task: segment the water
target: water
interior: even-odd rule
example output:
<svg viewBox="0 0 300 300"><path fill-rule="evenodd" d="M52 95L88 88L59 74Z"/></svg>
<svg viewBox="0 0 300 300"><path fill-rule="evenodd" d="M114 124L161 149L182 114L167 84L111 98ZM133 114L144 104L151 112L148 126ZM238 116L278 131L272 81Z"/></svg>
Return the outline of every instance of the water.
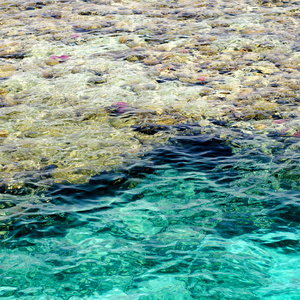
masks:
<svg viewBox="0 0 300 300"><path fill-rule="evenodd" d="M143 300L174 299L243 299L292 300L300 298L299 241L300 156L299 63L299 1L291 0L175 0L157 1L151 0L4 0L0 5L0 299L50 300L135 299Z"/></svg>
<svg viewBox="0 0 300 300"><path fill-rule="evenodd" d="M163 133L147 136L132 131L131 126L154 124L169 126L189 122L197 122L203 127L212 126L210 119L222 120L229 127L235 126L247 132L267 134L271 131L285 132L288 136L299 135L299 71L296 67L299 63L299 1L251 0L228 1L222 0L181 0L177 1L103 0L6 0L1 2L0 11L0 188L4 185L6 189L22 188L29 171L36 171L53 165L56 169L52 177L38 181L41 188L64 182L83 183L99 172L113 169L160 143L164 143L170 137ZM126 102L128 118L112 118L109 112L114 103ZM281 124L272 123L276 118L288 121Z"/></svg>
<svg viewBox="0 0 300 300"><path fill-rule="evenodd" d="M151 151L138 162L115 173L102 173L92 178L88 184L70 185L55 185L49 191L36 195L2 195L3 237L0 254L1 272L1 298L8 299L226 299L299 299L299 202L300 198L299 187L286 171L288 167L297 171L299 162L287 162L248 147L234 149L215 136L187 133L173 138L167 145ZM276 155L284 154L285 149Z"/></svg>

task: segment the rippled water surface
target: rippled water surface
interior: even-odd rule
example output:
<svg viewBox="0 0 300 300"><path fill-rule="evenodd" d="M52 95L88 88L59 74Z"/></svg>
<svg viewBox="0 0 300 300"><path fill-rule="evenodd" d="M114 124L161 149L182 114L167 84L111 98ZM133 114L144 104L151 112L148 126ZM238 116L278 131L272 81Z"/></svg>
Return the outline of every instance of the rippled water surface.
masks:
<svg viewBox="0 0 300 300"><path fill-rule="evenodd" d="M279 160L280 156L268 156L257 150L242 150L236 152L219 140L207 135L197 134L192 135L185 135L172 139L168 146L161 147L150 153L140 162L118 173L101 174L92 178L88 184L74 185L55 185L48 192L34 196L2 196L2 212L7 215L2 229L6 231L2 242L0 258L1 266L1 296L5 299L208 299L298 299L300 294L299 285L299 185L295 185L292 171L299 180L299 155L289 162Z"/></svg>
<svg viewBox="0 0 300 300"><path fill-rule="evenodd" d="M0 151L2 162L0 166L0 185L7 189L18 189L31 180L31 172L42 170L51 166L55 168L51 178L39 178L39 189L63 182L78 183L88 182L90 177L104 170L110 170L132 160L158 143L165 143L173 132L162 130L157 134L143 134L139 131L133 131L132 126L163 126L172 130L174 125L197 122L207 134L215 123L212 119L223 122L228 130L224 130L223 136L229 140L238 133L229 131L236 126L243 131L264 134L275 131L287 136L300 136L299 113L299 1L261 0L224 1L220 0L136 1L84 0L51 0L39 1L7 0L0 3Z"/></svg>
<svg viewBox="0 0 300 300"><path fill-rule="evenodd" d="M143 1L125 0L6 0L0 3L0 298L33 300L126 299L154 300L163 299L239 299L295 300L300 298L299 241L300 159L299 60L299 0L246 0L236 1L214 0Z"/></svg>

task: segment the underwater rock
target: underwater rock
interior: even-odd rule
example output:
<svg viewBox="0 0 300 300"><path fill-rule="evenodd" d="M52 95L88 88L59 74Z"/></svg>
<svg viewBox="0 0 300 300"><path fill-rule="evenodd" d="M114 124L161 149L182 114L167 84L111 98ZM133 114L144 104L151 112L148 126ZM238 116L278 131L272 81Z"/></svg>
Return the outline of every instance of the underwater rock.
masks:
<svg viewBox="0 0 300 300"><path fill-rule="evenodd" d="M293 134L293 138L294 137L300 138L300 132L298 132L297 131Z"/></svg>
<svg viewBox="0 0 300 300"><path fill-rule="evenodd" d="M136 125L132 126L133 130L143 134L149 135L153 135L161 131L165 131L170 129L170 126L165 125L151 124L144 124L142 125Z"/></svg>
<svg viewBox="0 0 300 300"><path fill-rule="evenodd" d="M143 63L149 66L151 66L159 64L160 62L159 60L153 57L149 57L145 59L144 58Z"/></svg>
<svg viewBox="0 0 300 300"><path fill-rule="evenodd" d="M0 137L4 137L4 138L8 137L9 134L8 133L6 130L0 130Z"/></svg>
<svg viewBox="0 0 300 300"><path fill-rule="evenodd" d="M290 119L288 111L298 115L299 100L297 94L299 87L297 32L294 25L298 12L295 2L289 4L288 9L278 12L274 1L270 0L267 8L256 7L249 15L244 6L236 7L223 1L221 6L206 2L168 1L158 3L154 1L124 2L106 0L76 1L61 0L54 5L52 1L12 4L6 1L1 12L1 33L4 38L0 42L0 79L0 95L5 95L6 99L0 99L1 127L9 132L8 138L18 145L13 153L0 152L9 160L25 160L29 152L34 162L39 155L31 154L30 149L40 149L63 162L72 170L99 165L103 168L121 162L117 158L109 156L110 146L104 146L91 151L88 146L95 139L108 139L114 145L126 141L125 146L117 154L138 150L139 145L133 143L133 136L149 141L158 141L163 134L156 134L157 128L140 129L154 134L138 134L129 126L145 124L170 126L170 136L180 130L174 127L179 124L183 130L189 131L188 126L180 125L189 122L201 122L203 133L218 128L225 137L234 135L232 129L238 128L242 131L261 130L266 133L276 129L280 137L298 141L293 135L300 131L296 125L289 123L290 131L281 133L285 128L273 115L278 112L283 112L278 119ZM40 132L52 145L42 145L41 137L31 134L30 145L23 146L22 141L29 133ZM79 148L72 142L68 146L60 141L71 137L83 145ZM76 182L76 171L65 171L56 176L68 178L71 173ZM128 103L127 107L117 104L123 101ZM45 124L36 127L28 124ZM110 80L102 83L103 77ZM257 16L261 19L257 27ZM66 168L58 164L60 169ZM24 57L22 61L16 59Z"/></svg>
<svg viewBox="0 0 300 300"><path fill-rule="evenodd" d="M113 115L117 115L122 114L127 111L131 109L132 108L129 108L126 102L115 102L110 106L105 108L106 111Z"/></svg>
<svg viewBox="0 0 300 300"><path fill-rule="evenodd" d="M59 77L57 76L59 75L54 72L43 72L42 77L44 78L51 79L57 77Z"/></svg>
<svg viewBox="0 0 300 300"><path fill-rule="evenodd" d="M272 113L270 112L261 111L255 112L250 112L244 111L246 112L242 112L240 115L236 114L237 113L232 114L232 119L234 119L238 121L239 121L243 120L241 121L257 120L271 119L272 117Z"/></svg>
<svg viewBox="0 0 300 300"><path fill-rule="evenodd" d="M0 58L13 59L24 59L26 55L26 53L25 52L22 52L18 53L14 53L4 54L0 54Z"/></svg>
<svg viewBox="0 0 300 300"><path fill-rule="evenodd" d="M137 92L139 92L147 90L154 90L158 89L158 86L153 83L143 83L145 84L138 83L136 83L131 84L131 87L132 91Z"/></svg>
<svg viewBox="0 0 300 300"><path fill-rule="evenodd" d="M121 36L118 41L119 41L119 43L123 44L127 42L129 38L127 37L129 36Z"/></svg>
<svg viewBox="0 0 300 300"><path fill-rule="evenodd" d="M79 66L76 66L72 68L71 71L72 74L76 74L79 73L84 72L84 69L83 68Z"/></svg>
<svg viewBox="0 0 300 300"><path fill-rule="evenodd" d="M102 84L106 82L106 79L100 76L95 76L90 78L89 78L87 82L88 85L95 85Z"/></svg>
<svg viewBox="0 0 300 300"><path fill-rule="evenodd" d="M267 126L263 124L256 124L252 126L257 130L262 130L266 128Z"/></svg>
<svg viewBox="0 0 300 300"><path fill-rule="evenodd" d="M13 75L16 70L16 67L12 65L0 65L0 79L3 78L9 77L9 76Z"/></svg>
<svg viewBox="0 0 300 300"><path fill-rule="evenodd" d="M10 107L14 105L13 101L11 100L13 99L8 99L4 97L0 96L0 108L6 107Z"/></svg>
<svg viewBox="0 0 300 300"><path fill-rule="evenodd" d="M280 119L276 120L273 120L273 123L278 124L282 124L287 122L289 120L287 119Z"/></svg>
<svg viewBox="0 0 300 300"><path fill-rule="evenodd" d="M45 61L46 65L53 66L59 64L59 61L57 60L53 60L49 59Z"/></svg>
<svg viewBox="0 0 300 300"><path fill-rule="evenodd" d="M182 11L177 14L178 21L179 20L183 20L195 18L197 15L197 13L191 10L189 11Z"/></svg>
<svg viewBox="0 0 300 300"><path fill-rule="evenodd" d="M50 55L50 60L57 61L60 63L62 63L67 61L71 58L67 55L63 55L59 56L53 55L51 57Z"/></svg>
<svg viewBox="0 0 300 300"><path fill-rule="evenodd" d="M157 295L162 296L160 299L171 299L192 300L193 298L190 291L188 290L185 282L180 280L175 279L175 277L161 276L157 276L157 278L145 281L138 282L139 291L138 289L140 295L147 295L144 297L139 297L142 299L153 300L157 300L159 299ZM163 274L164 269L160 272ZM180 297L176 296L180 295ZM167 273L167 271L164 272Z"/></svg>
<svg viewBox="0 0 300 300"><path fill-rule="evenodd" d="M24 135L24 137L32 138L36 138L36 137L40 136L40 133L32 131L28 131L30 132L25 132Z"/></svg>
<svg viewBox="0 0 300 300"><path fill-rule="evenodd" d="M210 122L215 125L222 126L227 126L227 122L225 121L213 119L209 119Z"/></svg>
<svg viewBox="0 0 300 300"><path fill-rule="evenodd" d="M113 26L114 21L97 21L93 20L95 21L84 21L73 26L74 31L79 33L92 32L96 32L101 30L101 29Z"/></svg>
<svg viewBox="0 0 300 300"><path fill-rule="evenodd" d="M24 59L26 55L25 46L26 45L21 43L23 42L9 41L11 40L4 41L2 40L0 44L0 58L7 59Z"/></svg>
<svg viewBox="0 0 300 300"><path fill-rule="evenodd" d="M125 57L125 61L126 60L130 62L137 62L145 59L147 57L144 55L139 54L135 54L133 55L129 55Z"/></svg>
<svg viewBox="0 0 300 300"><path fill-rule="evenodd" d="M116 113L120 114L125 112L128 106L126 102L116 102L118 103L113 103L112 107L114 107L116 109Z"/></svg>

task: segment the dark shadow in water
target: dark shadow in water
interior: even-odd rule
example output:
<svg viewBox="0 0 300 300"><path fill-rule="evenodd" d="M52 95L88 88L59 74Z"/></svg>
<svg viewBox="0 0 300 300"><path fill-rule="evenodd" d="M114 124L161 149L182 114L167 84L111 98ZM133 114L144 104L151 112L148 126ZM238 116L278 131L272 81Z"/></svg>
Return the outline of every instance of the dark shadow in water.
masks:
<svg viewBox="0 0 300 300"><path fill-rule="evenodd" d="M191 170L207 172L214 169L218 164L219 160L232 156L231 148L225 144L223 140L207 135L184 135L173 138L166 146L160 147L148 153L136 164L129 166L118 172L103 172L91 178L88 184L55 184L49 188L49 190L43 194L54 206L47 214L47 205L25 210L23 214L10 219L10 225L4 224L1 226L3 230L10 230L15 237L26 236L33 238L39 237L65 235L67 228L83 225L78 223L78 213L89 213L109 209L113 207L105 204L101 205L100 196L113 196L121 194L125 190L130 189L130 184L135 179L142 179L148 174L154 173L159 166L167 165L172 169L178 169L182 171L186 171ZM37 179L41 176L50 176L50 171L56 167L51 166L40 171L39 169ZM73 207L76 207L76 213L68 211ZM62 209L66 210L61 213L56 213ZM121 202L116 205L122 205Z"/></svg>
<svg viewBox="0 0 300 300"><path fill-rule="evenodd" d="M27 236L31 238L42 238L46 236L64 236L69 228L85 225L79 219L80 214L97 212L111 209L116 206L125 205L129 201L134 201L143 198L143 194L133 195L129 200L121 197L121 201L109 205L101 201L101 197L118 196L133 188L132 182L141 180L146 176L163 168L177 170L182 173L187 172L204 173L211 181L228 190L232 190L232 186L242 173L249 172L260 168L250 165L250 170L241 168L238 170L234 165L237 159L233 153L232 148L227 145L224 140L212 135L198 134L182 134L171 139L167 145L159 147L143 156L140 161L132 165L125 167L117 172L104 172L92 177L88 184L55 184L42 194L49 200L52 206L48 207L48 202L33 209L28 209L14 217L10 218L8 223L4 222L0 227L0 230L9 231L11 235L16 237ZM282 202L281 196L272 200L268 197L260 202L259 207L248 204L247 195L240 197L233 197L226 192L215 197L224 197L224 204L219 206L223 212L222 220L219 220L215 228L220 235L227 238L253 232L259 228L255 224L256 217L251 211L252 207L257 212L267 206L270 212L268 218L272 219L272 224L278 224L275 226L285 226L291 222L295 225L299 220L299 205L289 203L277 206ZM214 195L215 191L210 186L195 192ZM39 171L39 176L51 176L51 171L54 166ZM270 161L262 155L258 154L258 162ZM247 215L243 209L239 211L235 207L250 209ZM253 150L253 158L258 151ZM190 181L194 180L192 175Z"/></svg>

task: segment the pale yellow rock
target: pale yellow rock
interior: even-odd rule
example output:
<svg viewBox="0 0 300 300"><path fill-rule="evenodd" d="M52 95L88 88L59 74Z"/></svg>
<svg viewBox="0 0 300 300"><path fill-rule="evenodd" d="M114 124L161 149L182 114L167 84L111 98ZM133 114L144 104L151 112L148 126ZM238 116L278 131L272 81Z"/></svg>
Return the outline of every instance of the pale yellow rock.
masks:
<svg viewBox="0 0 300 300"><path fill-rule="evenodd" d="M255 127L253 128L257 130L261 130L267 127L265 126L267 125L261 124L256 124L252 126Z"/></svg>
<svg viewBox="0 0 300 300"><path fill-rule="evenodd" d="M0 72L11 72L16 70L16 67L12 65L1 65L0 68Z"/></svg>
<svg viewBox="0 0 300 300"><path fill-rule="evenodd" d="M157 116L158 115L162 115L164 111L162 108L158 108L156 111Z"/></svg>
<svg viewBox="0 0 300 300"><path fill-rule="evenodd" d="M1 130L0 133L0 137L8 137L8 132L5 130Z"/></svg>
<svg viewBox="0 0 300 300"><path fill-rule="evenodd" d="M128 36L121 36L118 41L120 42L118 43L122 43L122 44L127 42L128 40Z"/></svg>
<svg viewBox="0 0 300 300"><path fill-rule="evenodd" d="M5 95L7 92L7 90L2 88L0 88L0 95Z"/></svg>
<svg viewBox="0 0 300 300"><path fill-rule="evenodd" d="M59 62L60 61L56 60L52 59L54 60L50 59L48 60L47 60L44 62L48 65L53 66L59 64Z"/></svg>
<svg viewBox="0 0 300 300"><path fill-rule="evenodd" d="M167 70L165 71L163 71L159 73L159 76L166 79L171 80L177 79L176 78L176 76L171 72Z"/></svg>
<svg viewBox="0 0 300 300"><path fill-rule="evenodd" d="M0 53L3 55L9 54L13 53L18 52L23 49L21 43L13 41L0 41Z"/></svg>
<svg viewBox="0 0 300 300"><path fill-rule="evenodd" d="M15 72L16 68L15 66L9 65L3 65L1 66L0 67L0 78L3 78L11 76Z"/></svg>
<svg viewBox="0 0 300 300"><path fill-rule="evenodd" d="M150 66L159 64L159 60L153 57L150 57L145 59L144 58L143 63L145 63L145 64Z"/></svg>
<svg viewBox="0 0 300 300"><path fill-rule="evenodd" d="M276 103L269 102L265 101L259 101L257 102L252 106L251 107L256 110L265 111L271 111L277 108L278 108L279 105Z"/></svg>

